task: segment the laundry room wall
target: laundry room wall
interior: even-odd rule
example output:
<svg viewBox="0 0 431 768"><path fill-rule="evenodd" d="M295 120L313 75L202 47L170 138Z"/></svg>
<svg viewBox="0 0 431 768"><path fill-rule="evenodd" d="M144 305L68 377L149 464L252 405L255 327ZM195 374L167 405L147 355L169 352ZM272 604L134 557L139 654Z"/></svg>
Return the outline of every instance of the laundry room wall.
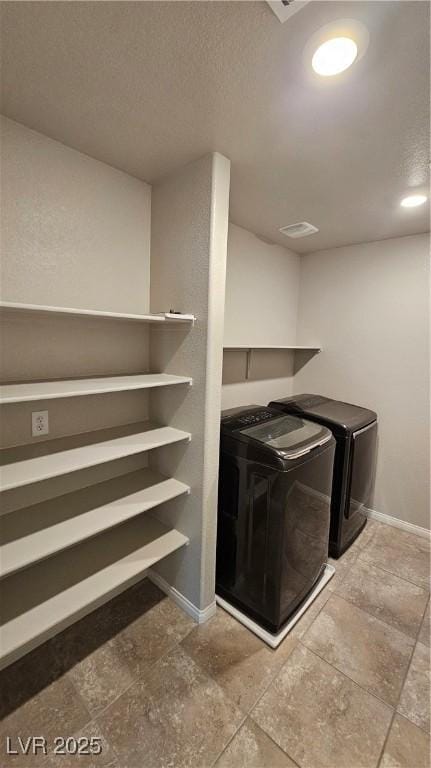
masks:
<svg viewBox="0 0 431 768"><path fill-rule="evenodd" d="M11 120L0 117L1 143L1 297L2 301L124 312L147 313L149 308L151 186ZM0 375L2 382L146 372L149 362L148 325L67 315L40 315L2 310L2 364ZM96 429L144 420L148 415L148 396L146 392L125 392L49 402L49 439ZM22 403L3 408L0 441L2 447L41 441L31 436L31 412L40 409L40 404ZM63 484L64 492L86 483L104 479L105 467L79 473ZM109 468L109 477L146 465L146 457L141 456L116 463ZM26 489L19 489L10 501L15 505L28 503ZM44 483L32 490L34 502L44 498Z"/></svg>
<svg viewBox="0 0 431 768"><path fill-rule="evenodd" d="M300 257L288 249L270 242L230 222L229 226L226 285L224 346L245 345L249 344L274 346L293 345L297 342L297 320L300 268ZM257 350L253 352L250 379L245 382L246 352L224 351L222 409L255 403L267 404L270 399L283 397L291 393L294 370L294 353L289 351Z"/></svg>
<svg viewBox="0 0 431 768"><path fill-rule="evenodd" d="M158 421L191 432L191 444L167 447L151 456L150 464L164 474L184 482L191 487L191 495L165 505L160 515L161 519L187 535L190 540L189 546L156 565L152 575L159 584L189 609L198 621L207 618L215 611L215 564L222 360L230 166L229 160L218 153L211 153L179 169L153 186L151 285L151 307L154 312L166 308L196 314L194 327L154 328L151 337L151 369L191 376L194 382L190 390L161 388L152 392L150 398L152 417Z"/></svg>
<svg viewBox="0 0 431 768"><path fill-rule="evenodd" d="M2 274L2 299L7 301L126 312L148 312L149 305L151 187L142 181L89 157L22 125L1 117L1 181L2 203L1 226Z"/></svg>
<svg viewBox="0 0 431 768"><path fill-rule="evenodd" d="M429 280L429 235L424 234L322 251L302 257L298 329L303 344L315 342L317 332L323 350L294 376L294 392L318 393L367 407L377 412L379 423L378 457L374 498L371 505L376 511L425 528L430 528L429 507L429 459L430 443L429 420L429 325L428 302Z"/></svg>

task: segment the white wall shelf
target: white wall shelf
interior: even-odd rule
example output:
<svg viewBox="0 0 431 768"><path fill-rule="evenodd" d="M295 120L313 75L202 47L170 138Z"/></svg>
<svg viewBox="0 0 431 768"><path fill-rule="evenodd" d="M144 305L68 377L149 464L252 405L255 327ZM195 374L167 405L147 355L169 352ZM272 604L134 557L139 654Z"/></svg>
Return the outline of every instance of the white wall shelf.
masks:
<svg viewBox="0 0 431 768"><path fill-rule="evenodd" d="M306 351L316 354L321 352L321 348L316 346L292 345L231 345L224 345L223 350L227 352L245 352L247 356L246 361L246 366L245 381L250 378L252 352L255 350L258 351L278 351L301 352Z"/></svg>
<svg viewBox="0 0 431 768"><path fill-rule="evenodd" d="M149 469L143 469L40 503L10 514L2 522L1 538L6 542L0 545L0 578L4 577L68 548L170 500L191 492L189 486ZM34 530L38 524L41 528Z"/></svg>
<svg viewBox="0 0 431 768"><path fill-rule="evenodd" d="M241 351L264 350L290 350L294 351L299 350L299 351L304 350L319 352L321 351L321 348L316 346L306 346L292 345L288 346L272 345L227 345L229 346L224 346L224 350L231 351Z"/></svg>
<svg viewBox="0 0 431 768"><path fill-rule="evenodd" d="M99 377L88 379L80 379L32 382L0 385L0 404L7 404L23 402L91 395L151 388L184 384L192 385L192 378L162 373L160 374L149 374L107 377Z"/></svg>
<svg viewBox="0 0 431 768"><path fill-rule="evenodd" d="M123 429L117 428L65 438L63 443L75 446L68 449L37 456L33 458L24 458L28 453L28 446L3 452L6 462L10 456L19 460L4 463L0 470L0 491L4 491L49 479L54 477L143 452L184 440L190 441L191 437L190 433L170 427L160 427L147 422L134 425L135 429L132 434L123 434L112 439L101 439L101 433L107 436L120 435ZM38 444L45 450L55 449L58 440Z"/></svg>
<svg viewBox="0 0 431 768"><path fill-rule="evenodd" d="M172 478L168 478L150 469L143 469L77 491L63 496L22 509L3 518L1 529L1 538L5 543L0 544L0 579L124 522L178 496L190 493L190 487Z"/></svg>
<svg viewBox="0 0 431 768"><path fill-rule="evenodd" d="M151 323L194 323L196 317L191 314L181 314L166 312L145 314L127 313L122 313L107 311L74 308L70 308L50 306L1 301L0 304L0 309L12 311L27 312L31 312L41 314L52 314L69 315L107 319L135 321Z"/></svg>
<svg viewBox="0 0 431 768"><path fill-rule="evenodd" d="M0 668L11 663L45 640L57 633L142 578L146 570L165 557L188 543L188 538L176 529L170 529L150 516L142 516L31 567L31 571L22 571L9 577L3 600L1 635ZM58 561L53 571L53 560Z"/></svg>

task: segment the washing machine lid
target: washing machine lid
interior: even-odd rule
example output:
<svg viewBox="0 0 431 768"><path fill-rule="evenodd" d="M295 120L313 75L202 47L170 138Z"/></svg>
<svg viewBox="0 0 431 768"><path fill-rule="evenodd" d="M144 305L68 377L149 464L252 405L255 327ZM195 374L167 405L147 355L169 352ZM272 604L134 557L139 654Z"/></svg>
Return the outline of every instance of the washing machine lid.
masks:
<svg viewBox="0 0 431 768"><path fill-rule="evenodd" d="M250 440L257 441L287 460L293 460L330 441L332 437L330 430L319 424L289 415L277 416L273 417L262 423L258 423L238 430L241 435Z"/></svg>

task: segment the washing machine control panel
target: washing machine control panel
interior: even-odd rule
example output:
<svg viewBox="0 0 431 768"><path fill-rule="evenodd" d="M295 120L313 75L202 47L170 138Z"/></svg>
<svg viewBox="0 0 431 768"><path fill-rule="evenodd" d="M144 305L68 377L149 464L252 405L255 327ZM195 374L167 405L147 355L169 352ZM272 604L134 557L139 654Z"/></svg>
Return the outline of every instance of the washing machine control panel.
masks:
<svg viewBox="0 0 431 768"><path fill-rule="evenodd" d="M279 414L274 414L274 411L264 410L254 412L249 412L237 417L235 421L235 428L243 428L249 426L255 425L263 421L266 421L270 419L279 417Z"/></svg>

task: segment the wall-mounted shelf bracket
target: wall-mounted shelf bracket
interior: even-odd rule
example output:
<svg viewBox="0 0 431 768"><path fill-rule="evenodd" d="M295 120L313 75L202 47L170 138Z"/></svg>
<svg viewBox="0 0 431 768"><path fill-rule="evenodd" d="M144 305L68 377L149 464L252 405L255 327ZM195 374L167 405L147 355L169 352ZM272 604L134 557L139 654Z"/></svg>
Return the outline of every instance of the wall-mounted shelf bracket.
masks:
<svg viewBox="0 0 431 768"><path fill-rule="evenodd" d="M246 358L246 375L245 377L247 381L250 377L251 365L251 359L252 349L250 348L251 349L247 349Z"/></svg>

